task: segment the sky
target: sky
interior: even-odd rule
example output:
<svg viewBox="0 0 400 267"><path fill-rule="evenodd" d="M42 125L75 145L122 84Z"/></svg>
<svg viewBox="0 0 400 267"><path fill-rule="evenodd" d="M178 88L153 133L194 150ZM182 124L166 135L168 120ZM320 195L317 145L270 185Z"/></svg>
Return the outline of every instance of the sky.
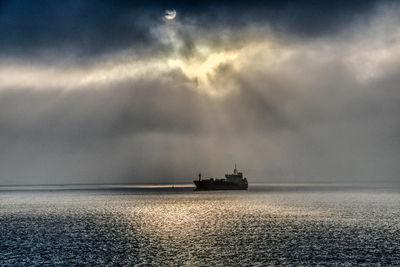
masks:
<svg viewBox="0 0 400 267"><path fill-rule="evenodd" d="M203 177L218 178L231 171L235 162L251 183L294 182L352 183L361 182L398 182L400 146L400 3L393 1L120 1L102 1L0 0L0 185L22 184L117 183L190 183L201 170ZM167 14L177 13L173 19Z"/></svg>

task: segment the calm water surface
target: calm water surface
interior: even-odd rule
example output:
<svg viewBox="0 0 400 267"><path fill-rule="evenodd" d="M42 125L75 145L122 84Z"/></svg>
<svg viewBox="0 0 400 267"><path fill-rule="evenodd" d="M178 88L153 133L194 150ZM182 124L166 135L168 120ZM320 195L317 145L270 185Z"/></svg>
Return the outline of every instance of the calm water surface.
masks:
<svg viewBox="0 0 400 267"><path fill-rule="evenodd" d="M93 265L210 266L327 265L384 265L400 265L400 195L396 190L349 189L321 186L299 186L292 185L254 187L245 192L196 192L183 188L168 190L157 188L145 189L59 190L15 191L0 190L0 265L61 265L68 266L88 264Z"/></svg>

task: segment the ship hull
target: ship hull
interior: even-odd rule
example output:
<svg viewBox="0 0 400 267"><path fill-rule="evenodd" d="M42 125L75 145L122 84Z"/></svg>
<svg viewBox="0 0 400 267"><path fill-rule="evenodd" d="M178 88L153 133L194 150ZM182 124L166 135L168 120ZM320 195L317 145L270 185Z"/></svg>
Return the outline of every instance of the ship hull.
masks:
<svg viewBox="0 0 400 267"><path fill-rule="evenodd" d="M242 184L222 183L217 184L213 183L204 183L201 181L194 181L194 182L196 186L196 191L202 191L221 190L247 190L248 188L248 184Z"/></svg>

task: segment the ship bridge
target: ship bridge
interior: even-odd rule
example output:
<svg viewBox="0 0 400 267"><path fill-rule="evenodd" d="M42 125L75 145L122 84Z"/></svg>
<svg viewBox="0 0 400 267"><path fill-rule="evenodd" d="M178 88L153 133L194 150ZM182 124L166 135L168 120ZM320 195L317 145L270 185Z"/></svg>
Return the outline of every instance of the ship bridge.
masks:
<svg viewBox="0 0 400 267"><path fill-rule="evenodd" d="M225 174L225 175L227 182L234 183L241 183L243 179L243 174L242 172L238 172L236 167L236 163L234 169L233 174Z"/></svg>

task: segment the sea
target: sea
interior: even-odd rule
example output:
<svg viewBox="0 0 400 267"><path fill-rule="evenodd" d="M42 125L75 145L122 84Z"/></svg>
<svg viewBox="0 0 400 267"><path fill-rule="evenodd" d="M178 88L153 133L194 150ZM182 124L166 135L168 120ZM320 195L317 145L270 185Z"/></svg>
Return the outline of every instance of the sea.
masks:
<svg viewBox="0 0 400 267"><path fill-rule="evenodd" d="M150 186L146 185L82 186L0 186L0 266L231 266L400 266L400 191L398 186L377 186L306 184L259 184L250 186L248 191L194 191L191 185L168 185Z"/></svg>

